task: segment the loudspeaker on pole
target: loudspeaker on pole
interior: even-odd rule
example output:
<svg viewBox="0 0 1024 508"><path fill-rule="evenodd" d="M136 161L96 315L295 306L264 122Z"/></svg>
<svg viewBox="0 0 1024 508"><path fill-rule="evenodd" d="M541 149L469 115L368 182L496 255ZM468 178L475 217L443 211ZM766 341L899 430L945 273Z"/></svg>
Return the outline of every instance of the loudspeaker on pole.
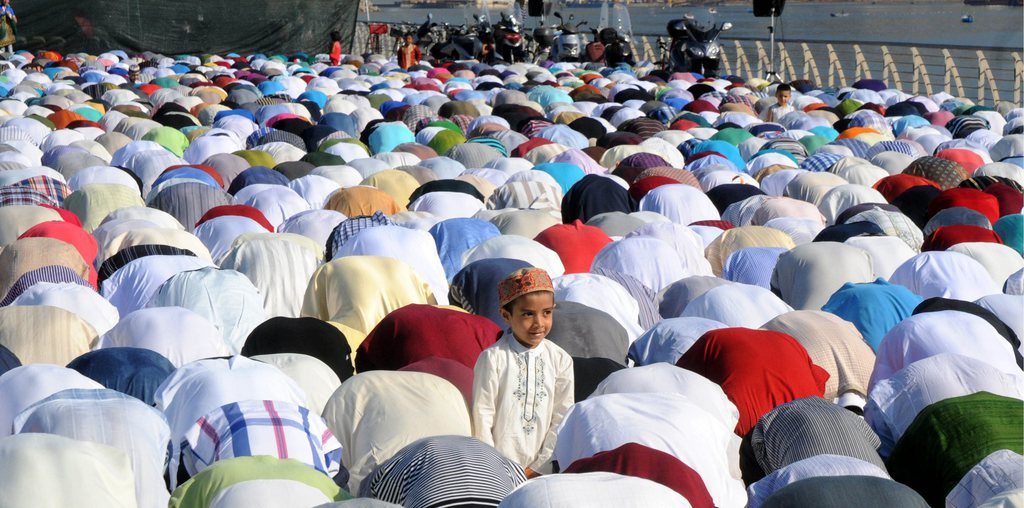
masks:
<svg viewBox="0 0 1024 508"><path fill-rule="evenodd" d="M774 7L774 16L781 16L785 4L785 0L753 0L753 15L756 17L770 17L773 15L772 11Z"/></svg>
<svg viewBox="0 0 1024 508"><path fill-rule="evenodd" d="M528 0L528 15L531 17L539 17L543 15L543 0Z"/></svg>

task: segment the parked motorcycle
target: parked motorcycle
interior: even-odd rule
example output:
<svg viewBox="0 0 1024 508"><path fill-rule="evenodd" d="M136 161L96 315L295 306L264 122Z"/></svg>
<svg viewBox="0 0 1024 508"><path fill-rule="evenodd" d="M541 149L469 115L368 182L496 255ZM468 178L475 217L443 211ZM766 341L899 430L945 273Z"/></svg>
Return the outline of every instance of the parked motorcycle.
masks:
<svg viewBox="0 0 1024 508"><path fill-rule="evenodd" d="M495 47L494 58L509 63L525 62L527 56L524 39L521 33L521 28L519 23L514 15L508 16L502 12L500 21L495 25L493 33Z"/></svg>
<svg viewBox="0 0 1024 508"><path fill-rule="evenodd" d="M547 26L541 25L534 29L530 38L535 44L532 54L535 61L551 60L556 61L579 61L583 58L586 42L584 36L579 33L579 27L588 24L587 20L572 24L575 15L569 15L568 23L558 11L553 14L559 20L558 24Z"/></svg>
<svg viewBox="0 0 1024 508"><path fill-rule="evenodd" d="M669 63L671 72L693 72L710 77L717 76L720 64L721 52L721 46L718 41L721 32L726 31L732 28L732 23L719 23L701 24L697 23L692 15L687 14L681 19L675 19L668 22L667 29L671 38Z"/></svg>
<svg viewBox="0 0 1024 508"><path fill-rule="evenodd" d="M554 42L557 27L541 25L533 29L529 38L534 44L532 52L534 61L538 62L551 59L551 52Z"/></svg>
<svg viewBox="0 0 1024 508"><path fill-rule="evenodd" d="M603 4L601 10L601 20L599 24L600 29L592 29L595 40L586 46L587 60L593 62L602 62L611 67L624 63L631 65L635 64L634 52L631 44L632 36L631 22L628 10L625 4L617 3L609 8L607 0Z"/></svg>
<svg viewBox="0 0 1024 508"><path fill-rule="evenodd" d="M428 13L426 21L418 27L414 36L414 40L420 49L425 54L430 54L430 51L435 44L440 41L438 25L432 21L433 15Z"/></svg>
<svg viewBox="0 0 1024 508"><path fill-rule="evenodd" d="M594 40L586 46L587 60L593 62L601 62L610 67L614 67L622 63L635 66L635 59L630 39L627 35L621 34L614 28L605 28L600 30L592 29Z"/></svg>
<svg viewBox="0 0 1024 508"><path fill-rule="evenodd" d="M443 41L433 45L430 52L431 56L435 61L444 62L479 59L483 51L483 43L480 36L464 24L456 27L443 23L441 27Z"/></svg>

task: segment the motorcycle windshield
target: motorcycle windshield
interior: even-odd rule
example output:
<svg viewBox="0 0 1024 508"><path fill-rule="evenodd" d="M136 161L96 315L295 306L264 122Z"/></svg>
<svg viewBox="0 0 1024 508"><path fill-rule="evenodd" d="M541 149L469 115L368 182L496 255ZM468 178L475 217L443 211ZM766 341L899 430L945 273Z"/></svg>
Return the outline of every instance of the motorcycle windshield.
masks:
<svg viewBox="0 0 1024 508"><path fill-rule="evenodd" d="M523 8L523 3L515 2L513 5L513 10L512 15L514 19L518 22L522 22L526 17L526 12Z"/></svg>
<svg viewBox="0 0 1024 508"><path fill-rule="evenodd" d="M694 24L689 24L688 29L696 41L701 42L710 42L716 39L720 31L716 26L702 26Z"/></svg>
<svg viewBox="0 0 1024 508"><path fill-rule="evenodd" d="M634 39L633 35L630 17L628 9L624 3L615 3L611 9L610 26L615 29L622 36L628 36L631 42Z"/></svg>

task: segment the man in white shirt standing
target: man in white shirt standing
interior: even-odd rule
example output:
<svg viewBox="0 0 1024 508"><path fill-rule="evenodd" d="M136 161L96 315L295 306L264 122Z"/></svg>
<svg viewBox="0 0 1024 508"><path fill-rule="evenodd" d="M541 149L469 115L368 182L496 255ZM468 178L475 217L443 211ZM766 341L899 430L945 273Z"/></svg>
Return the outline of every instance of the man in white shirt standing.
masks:
<svg viewBox="0 0 1024 508"><path fill-rule="evenodd" d="M472 424L474 437L493 446L501 453L524 467L528 477L552 471L551 460L558 427L574 400L573 364L571 356L557 345L545 339L552 325L555 306L553 287L549 274L538 268L524 268L514 272L498 285L499 301L502 316L509 327L496 343L481 353L474 367Z"/></svg>

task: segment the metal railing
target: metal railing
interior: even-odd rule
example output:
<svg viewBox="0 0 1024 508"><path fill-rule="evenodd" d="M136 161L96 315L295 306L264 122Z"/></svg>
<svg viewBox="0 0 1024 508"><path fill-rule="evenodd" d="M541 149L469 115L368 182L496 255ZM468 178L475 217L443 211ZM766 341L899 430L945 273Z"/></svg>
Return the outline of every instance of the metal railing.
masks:
<svg viewBox="0 0 1024 508"><path fill-rule="evenodd" d="M1005 102L1021 106L1024 83L1024 61L1019 50L1014 49L894 43L883 44L858 41L837 41L815 40L796 41L776 40L775 70L783 80L808 79L820 85L836 87L847 86L861 79L881 79L891 87L913 94L929 95L944 92L990 106ZM771 68L769 59L770 43L763 38L738 38L723 39L722 68L725 73L749 77L763 77ZM634 34L634 49L639 59L655 62L665 59L659 49L658 39L668 40L665 34ZM357 22L353 53L364 54L370 40L366 22ZM382 35L380 43L386 57L396 42L388 35Z"/></svg>

